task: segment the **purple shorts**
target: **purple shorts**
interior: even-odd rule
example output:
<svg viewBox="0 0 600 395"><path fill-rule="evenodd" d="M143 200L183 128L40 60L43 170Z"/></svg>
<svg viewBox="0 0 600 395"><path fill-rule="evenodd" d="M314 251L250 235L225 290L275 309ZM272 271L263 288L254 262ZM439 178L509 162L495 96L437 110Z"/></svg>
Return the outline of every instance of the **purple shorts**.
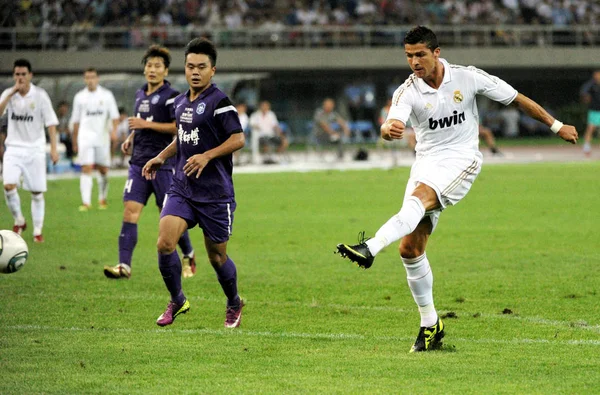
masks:
<svg viewBox="0 0 600 395"><path fill-rule="evenodd" d="M132 164L129 168L129 177L125 184L123 195L123 201L134 201L146 205L150 195L154 193L156 204L161 209L166 193L170 187L172 180L173 174L171 170L161 170L156 172L156 178L153 180L146 180L142 174L142 167L137 165Z"/></svg>
<svg viewBox="0 0 600 395"><path fill-rule="evenodd" d="M164 206L160 215L161 218L168 215L176 216L185 219L189 229L193 228L196 224L203 230L205 236L215 243L222 243L228 241L232 231L233 220L233 216L236 206L236 202L228 203L199 203L190 201L182 196L172 191L166 196Z"/></svg>

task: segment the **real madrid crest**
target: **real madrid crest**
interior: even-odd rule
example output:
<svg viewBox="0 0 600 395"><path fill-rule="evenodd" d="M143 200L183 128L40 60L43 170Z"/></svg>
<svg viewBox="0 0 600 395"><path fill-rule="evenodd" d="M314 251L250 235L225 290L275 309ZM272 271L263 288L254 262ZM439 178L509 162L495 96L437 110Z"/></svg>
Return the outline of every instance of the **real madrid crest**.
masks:
<svg viewBox="0 0 600 395"><path fill-rule="evenodd" d="M200 102L196 110L196 113L199 115L204 113L205 109L206 106L204 102Z"/></svg>
<svg viewBox="0 0 600 395"><path fill-rule="evenodd" d="M160 98L160 96L158 95L156 95L152 97L151 102L154 106L155 105L159 102Z"/></svg>
<svg viewBox="0 0 600 395"><path fill-rule="evenodd" d="M35 108L35 103L33 102L31 102L30 105L29 104L31 110L34 110Z"/></svg>
<svg viewBox="0 0 600 395"><path fill-rule="evenodd" d="M462 93L458 90L456 90L453 95L453 99L455 103L461 103L463 101L463 97Z"/></svg>

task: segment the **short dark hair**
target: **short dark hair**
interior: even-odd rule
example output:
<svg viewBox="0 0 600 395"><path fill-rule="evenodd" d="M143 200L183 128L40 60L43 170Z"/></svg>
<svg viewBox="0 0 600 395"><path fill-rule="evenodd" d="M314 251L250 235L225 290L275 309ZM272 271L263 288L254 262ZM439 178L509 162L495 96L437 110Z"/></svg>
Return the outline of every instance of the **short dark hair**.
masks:
<svg viewBox="0 0 600 395"><path fill-rule="evenodd" d="M29 72L33 71L32 70L31 64L27 59L21 58L14 61L13 70L18 67L27 67L28 71Z"/></svg>
<svg viewBox="0 0 600 395"><path fill-rule="evenodd" d="M98 74L97 69L93 67L89 67L85 69L84 73L91 72Z"/></svg>
<svg viewBox="0 0 600 395"><path fill-rule="evenodd" d="M417 26L412 29L408 31L404 39L404 44L409 44L411 45L421 43L426 44L426 47L433 51L440 46L437 37L434 32L430 29L424 26Z"/></svg>
<svg viewBox="0 0 600 395"><path fill-rule="evenodd" d="M117 108L119 109L118 110L120 114L122 114L126 113L125 107L121 106Z"/></svg>
<svg viewBox="0 0 600 395"><path fill-rule="evenodd" d="M187 45L185 51L185 57L187 60L187 55L191 53L196 54L204 54L208 56L211 62L211 66L216 66L217 56L217 52L214 44L209 40L205 38L195 38L190 41Z"/></svg>
<svg viewBox="0 0 600 395"><path fill-rule="evenodd" d="M57 107L62 107L60 106L67 105L68 107L69 103L67 101L63 100L62 100L58 103Z"/></svg>
<svg viewBox="0 0 600 395"><path fill-rule="evenodd" d="M142 65L146 64L149 58L155 57L159 57L163 59L163 61L165 68L169 68L171 58L169 50L166 47L158 45L151 45L145 53L142 59Z"/></svg>

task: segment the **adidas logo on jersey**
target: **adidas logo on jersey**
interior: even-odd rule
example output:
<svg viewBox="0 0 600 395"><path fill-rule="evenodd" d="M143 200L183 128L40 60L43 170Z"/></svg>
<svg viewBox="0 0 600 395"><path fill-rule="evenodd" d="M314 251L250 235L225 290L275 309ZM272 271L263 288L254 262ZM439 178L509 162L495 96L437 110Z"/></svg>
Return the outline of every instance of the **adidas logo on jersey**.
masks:
<svg viewBox="0 0 600 395"><path fill-rule="evenodd" d="M31 115L25 114L27 115L17 115L13 113L11 113L11 120L18 121L33 122L33 116Z"/></svg>
<svg viewBox="0 0 600 395"><path fill-rule="evenodd" d="M457 111L454 111L452 116L440 118L441 119L436 120L432 118L429 118L429 127L432 131L438 128L438 126L441 128L446 128L458 124L462 123L465 119L465 113L463 112L459 114Z"/></svg>

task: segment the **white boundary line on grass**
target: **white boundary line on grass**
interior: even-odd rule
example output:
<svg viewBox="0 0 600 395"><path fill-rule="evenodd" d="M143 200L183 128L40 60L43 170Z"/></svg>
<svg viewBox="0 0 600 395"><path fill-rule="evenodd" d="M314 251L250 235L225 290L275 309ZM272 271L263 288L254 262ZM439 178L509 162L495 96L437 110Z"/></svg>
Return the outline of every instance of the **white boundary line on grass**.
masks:
<svg viewBox="0 0 600 395"><path fill-rule="evenodd" d="M4 329L20 331L52 331L83 332L148 333L164 334L173 333L207 335L234 336L266 337L275 338L300 338L318 340L366 340L370 339L380 341L410 341L414 338L405 337L387 336L372 336L349 333L312 333L290 332L250 331L238 329L160 329L103 328L58 327L49 326L28 325L6 326ZM581 345L600 346L600 340L563 340L531 339L527 338L521 339L516 338L511 340L489 339L476 339L452 338L451 342L464 342L484 344L547 344L570 345Z"/></svg>

